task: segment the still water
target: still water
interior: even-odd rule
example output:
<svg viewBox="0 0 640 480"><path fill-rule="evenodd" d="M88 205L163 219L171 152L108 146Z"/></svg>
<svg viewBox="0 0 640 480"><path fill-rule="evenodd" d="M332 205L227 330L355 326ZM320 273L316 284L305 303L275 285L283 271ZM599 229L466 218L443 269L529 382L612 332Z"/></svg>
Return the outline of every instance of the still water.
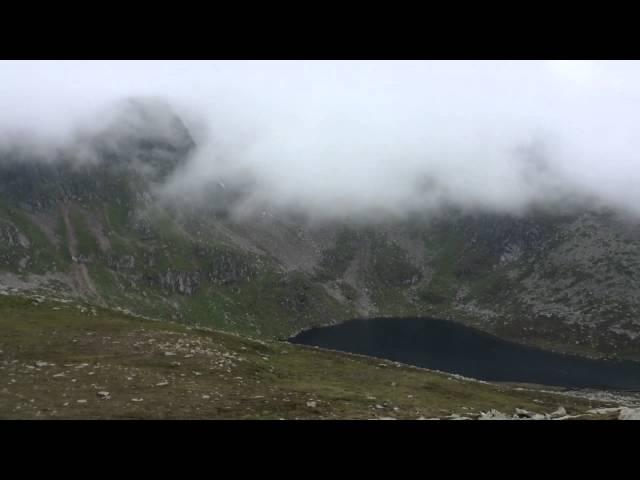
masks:
<svg viewBox="0 0 640 480"><path fill-rule="evenodd" d="M290 342L382 358L431 369L454 373L486 381L521 382L577 388L587 388L640 391L640 362L625 362L594 360L550 352L517 344L453 322L426 318L384 318L382 319L352 320L338 325L311 329L290 338Z"/></svg>

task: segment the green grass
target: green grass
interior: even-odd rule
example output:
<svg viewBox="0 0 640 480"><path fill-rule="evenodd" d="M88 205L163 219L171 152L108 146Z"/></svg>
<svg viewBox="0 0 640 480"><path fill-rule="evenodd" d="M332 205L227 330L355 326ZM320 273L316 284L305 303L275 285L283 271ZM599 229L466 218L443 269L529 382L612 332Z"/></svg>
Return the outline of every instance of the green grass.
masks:
<svg viewBox="0 0 640 480"><path fill-rule="evenodd" d="M426 245L429 250L434 252L435 257L432 263L432 268L434 273L427 287L421 287L418 291L418 295L420 299L428 305L432 304L439 307L448 305L455 296L456 287L459 283L456 274L456 266L461 254L464 244L464 236L454 228L450 227L446 229L430 231L425 240Z"/></svg>
<svg viewBox="0 0 640 480"><path fill-rule="evenodd" d="M23 213L16 209L0 204L0 217L5 218L14 225L30 241L30 246L27 251L22 251L22 247L16 247L9 253L13 260L17 261L20 256L28 255L30 259L28 267L29 271L35 273L43 273L47 271L55 269L55 265L62 265L65 261L60 249L51 243L45 234ZM12 268L16 269L16 264L12 264ZM1 252L4 246L0 246Z"/></svg>
<svg viewBox="0 0 640 480"><path fill-rule="evenodd" d="M372 247L373 252L375 252L372 268L377 278L377 282L385 287L399 287L409 285L415 279L419 279L421 275L420 271L413 263L406 252L396 245L381 238L375 238Z"/></svg>
<svg viewBox="0 0 640 480"><path fill-rule="evenodd" d="M130 210L127 204L123 202L119 202L115 200L106 204L106 215L108 223L115 232L122 235L123 234L129 233L128 215Z"/></svg>
<svg viewBox="0 0 640 480"><path fill-rule="evenodd" d="M320 263L317 275L319 279L324 280L334 279L343 275L348 267L350 262L354 259L361 245L361 239L357 232L344 226L338 233L333 248L326 250Z"/></svg>
<svg viewBox="0 0 640 480"><path fill-rule="evenodd" d="M73 209L69 215L69 219L73 227L77 241L77 247L79 255L85 256L87 257L99 254L100 252L99 246L95 237L89 228L85 217L80 211Z"/></svg>
<svg viewBox="0 0 640 480"><path fill-rule="evenodd" d="M264 270L248 282L214 285L202 290L195 295L184 299L182 303L186 318L198 319L204 324L229 331L262 336L269 338L287 336L302 328L311 324L318 324L321 320L346 319L344 308L332 298L319 286L311 282L301 274L286 276L276 273L271 270Z"/></svg>

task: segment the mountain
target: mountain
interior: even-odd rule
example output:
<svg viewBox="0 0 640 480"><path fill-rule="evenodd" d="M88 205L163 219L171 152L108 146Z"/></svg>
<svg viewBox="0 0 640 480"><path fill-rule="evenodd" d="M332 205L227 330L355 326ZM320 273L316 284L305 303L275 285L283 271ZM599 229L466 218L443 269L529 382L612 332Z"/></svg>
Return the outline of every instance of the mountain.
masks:
<svg viewBox="0 0 640 480"><path fill-rule="evenodd" d="M204 325L222 330L267 338L286 337L310 326L335 323L351 318L381 316L432 316L462 322L514 341L585 355L640 359L640 300L637 294L640 277L640 223L615 212L588 208L564 212L537 210L518 216L450 211L375 222L321 221L266 206L241 216L231 214L249 193L246 185L213 184L203 201L185 204L163 194L162 187L188 163L196 145L187 128L169 106L152 98L121 103L100 127L80 133L69 146L44 155L28 148L6 147L0 151L0 289L7 293L28 292L116 308L144 316Z"/></svg>

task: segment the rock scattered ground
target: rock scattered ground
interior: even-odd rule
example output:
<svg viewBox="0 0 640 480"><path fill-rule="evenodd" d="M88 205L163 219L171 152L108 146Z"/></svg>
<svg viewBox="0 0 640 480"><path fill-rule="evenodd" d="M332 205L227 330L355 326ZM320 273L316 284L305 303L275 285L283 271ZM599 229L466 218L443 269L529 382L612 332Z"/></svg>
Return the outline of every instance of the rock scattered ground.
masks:
<svg viewBox="0 0 640 480"><path fill-rule="evenodd" d="M79 308L75 304L0 295L0 419L353 419L444 420L493 419L638 419L640 410L629 402L623 406L610 400L582 398L576 395L494 385L380 360L272 341L261 341L200 328L142 319L100 308Z"/></svg>

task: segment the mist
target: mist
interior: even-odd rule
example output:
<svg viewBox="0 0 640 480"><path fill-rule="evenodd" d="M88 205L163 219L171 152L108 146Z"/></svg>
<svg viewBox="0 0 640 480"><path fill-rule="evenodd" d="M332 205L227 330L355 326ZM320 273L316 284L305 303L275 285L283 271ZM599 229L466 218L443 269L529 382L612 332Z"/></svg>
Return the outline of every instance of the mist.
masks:
<svg viewBox="0 0 640 480"><path fill-rule="evenodd" d="M0 61L0 143L30 143L44 160L78 136L103 127L112 116L112 106L123 98L156 97L167 102L188 128L197 146L186 164L162 188L163 195L195 199L211 185L250 185L250 192L242 209L291 208L321 217L402 215L448 207L517 214L539 206L552 208L588 202L640 215L640 74L640 63L631 61L161 61ZM124 130L137 126L125 123Z"/></svg>

